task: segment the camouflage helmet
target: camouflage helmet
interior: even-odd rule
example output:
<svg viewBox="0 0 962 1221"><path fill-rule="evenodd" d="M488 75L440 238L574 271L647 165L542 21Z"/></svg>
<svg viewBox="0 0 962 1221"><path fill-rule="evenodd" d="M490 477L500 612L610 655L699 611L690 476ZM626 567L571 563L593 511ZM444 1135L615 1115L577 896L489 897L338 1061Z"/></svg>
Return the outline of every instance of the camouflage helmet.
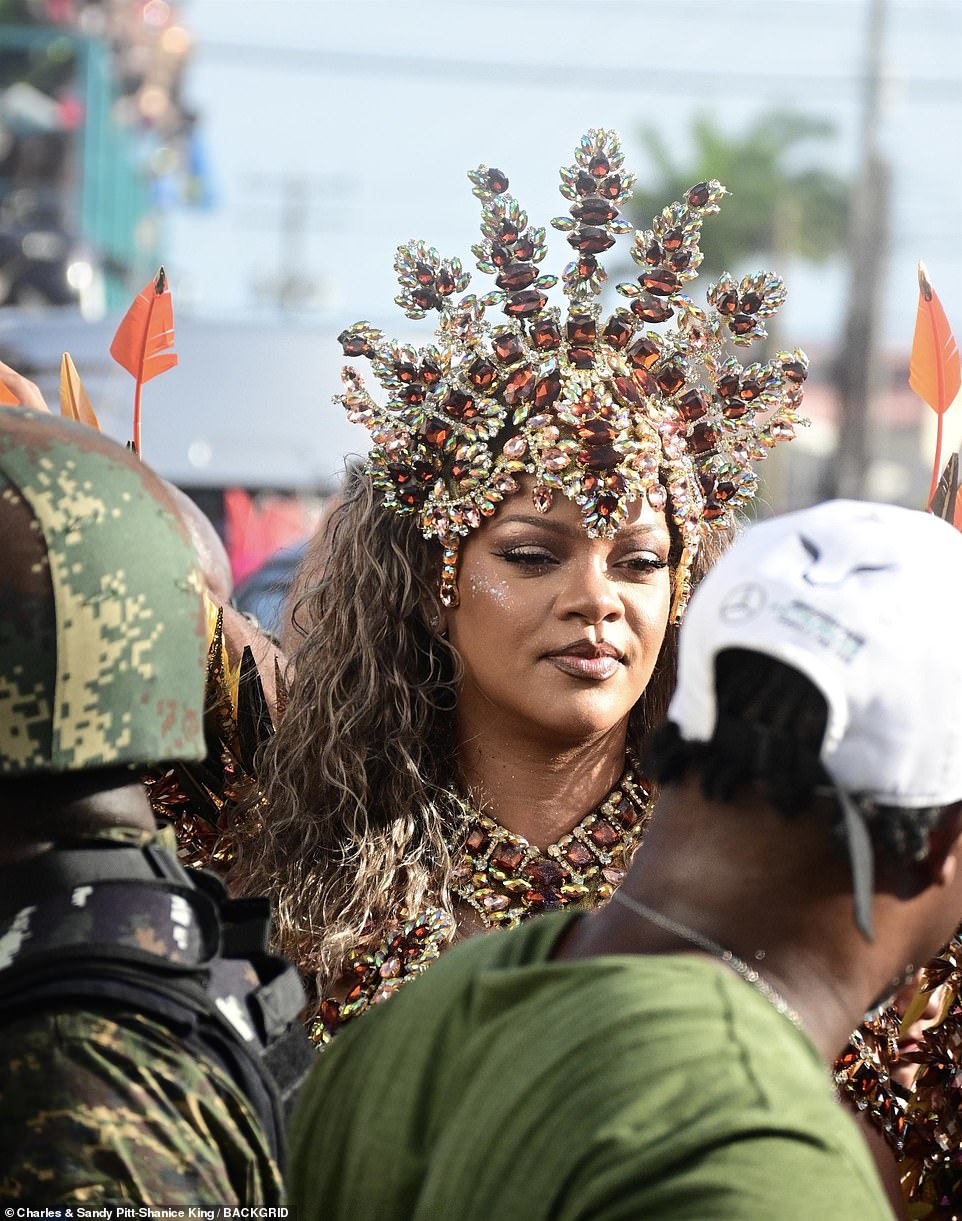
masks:
<svg viewBox="0 0 962 1221"><path fill-rule="evenodd" d="M206 651L201 578L186 533L160 480L133 455L89 428L30 410L0 408L0 775L9 777L202 758L205 753L202 723Z"/></svg>

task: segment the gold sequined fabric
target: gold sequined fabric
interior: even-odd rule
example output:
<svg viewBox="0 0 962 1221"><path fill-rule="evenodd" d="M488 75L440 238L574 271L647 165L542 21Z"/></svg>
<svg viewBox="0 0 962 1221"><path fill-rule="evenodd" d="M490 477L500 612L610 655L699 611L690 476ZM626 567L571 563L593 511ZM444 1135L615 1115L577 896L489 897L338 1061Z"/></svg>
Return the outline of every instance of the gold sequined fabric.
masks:
<svg viewBox="0 0 962 1221"><path fill-rule="evenodd" d="M859 1028L835 1066L835 1079L842 1093L854 1107L865 1114L884 1136L897 1161L908 1216L915 1221L962 1221L962 935L957 934L942 953L926 965L921 989L927 993L945 984L949 991L941 1007L941 1019L923 1033L910 1059L920 1066L912 1086L907 1088L893 1080L892 1073L899 1060L900 1017L891 1007Z"/></svg>

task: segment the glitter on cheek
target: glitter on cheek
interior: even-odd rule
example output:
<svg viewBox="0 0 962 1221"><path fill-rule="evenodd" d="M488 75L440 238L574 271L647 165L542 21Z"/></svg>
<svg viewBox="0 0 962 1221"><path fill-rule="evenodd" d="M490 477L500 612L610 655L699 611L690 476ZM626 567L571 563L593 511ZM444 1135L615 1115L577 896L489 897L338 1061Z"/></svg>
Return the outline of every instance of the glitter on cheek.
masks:
<svg viewBox="0 0 962 1221"><path fill-rule="evenodd" d="M508 583L504 581L488 581L476 575L472 575L469 579L468 584L471 594L476 597L491 599L504 609L510 604L510 596L508 590Z"/></svg>

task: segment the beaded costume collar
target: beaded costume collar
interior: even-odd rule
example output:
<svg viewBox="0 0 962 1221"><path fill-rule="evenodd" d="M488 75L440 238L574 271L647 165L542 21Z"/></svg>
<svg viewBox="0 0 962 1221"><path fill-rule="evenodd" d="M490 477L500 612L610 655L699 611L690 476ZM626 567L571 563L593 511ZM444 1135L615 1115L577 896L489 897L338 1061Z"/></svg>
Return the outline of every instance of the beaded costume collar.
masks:
<svg viewBox="0 0 962 1221"><path fill-rule="evenodd" d="M452 888L457 897L473 907L487 928L513 927L532 914L574 904L595 907L606 903L623 878L651 814L650 793L637 779L630 763L620 782L599 807L584 818L573 830L542 850L531 844L524 836L508 831L482 812L475 812L468 829L464 849L452 875Z"/></svg>
<svg viewBox="0 0 962 1221"><path fill-rule="evenodd" d="M522 836L508 831L482 812L472 811L451 854L456 861L452 878L452 893L475 910L487 928L510 928L541 912L578 904L590 909L605 905L621 882L650 819L653 802L648 788L638 777L631 758L617 787L569 833L542 850ZM399 988L431 966L454 936L455 923L447 913L436 907L413 917L403 912L384 943L376 949L352 952L344 972L348 989L343 1000L326 997L309 1033L316 1044L326 1044L342 1024L392 996Z"/></svg>

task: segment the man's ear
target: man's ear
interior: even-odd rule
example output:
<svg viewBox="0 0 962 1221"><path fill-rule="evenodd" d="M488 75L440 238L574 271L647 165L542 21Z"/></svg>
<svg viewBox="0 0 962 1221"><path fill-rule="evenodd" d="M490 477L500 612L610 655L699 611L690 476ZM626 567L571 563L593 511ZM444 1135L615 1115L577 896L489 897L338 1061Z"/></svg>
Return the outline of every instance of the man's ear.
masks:
<svg viewBox="0 0 962 1221"><path fill-rule="evenodd" d="M931 885L944 888L950 886L955 879L962 863L962 800L946 807L936 826L930 834L928 850L922 863Z"/></svg>

